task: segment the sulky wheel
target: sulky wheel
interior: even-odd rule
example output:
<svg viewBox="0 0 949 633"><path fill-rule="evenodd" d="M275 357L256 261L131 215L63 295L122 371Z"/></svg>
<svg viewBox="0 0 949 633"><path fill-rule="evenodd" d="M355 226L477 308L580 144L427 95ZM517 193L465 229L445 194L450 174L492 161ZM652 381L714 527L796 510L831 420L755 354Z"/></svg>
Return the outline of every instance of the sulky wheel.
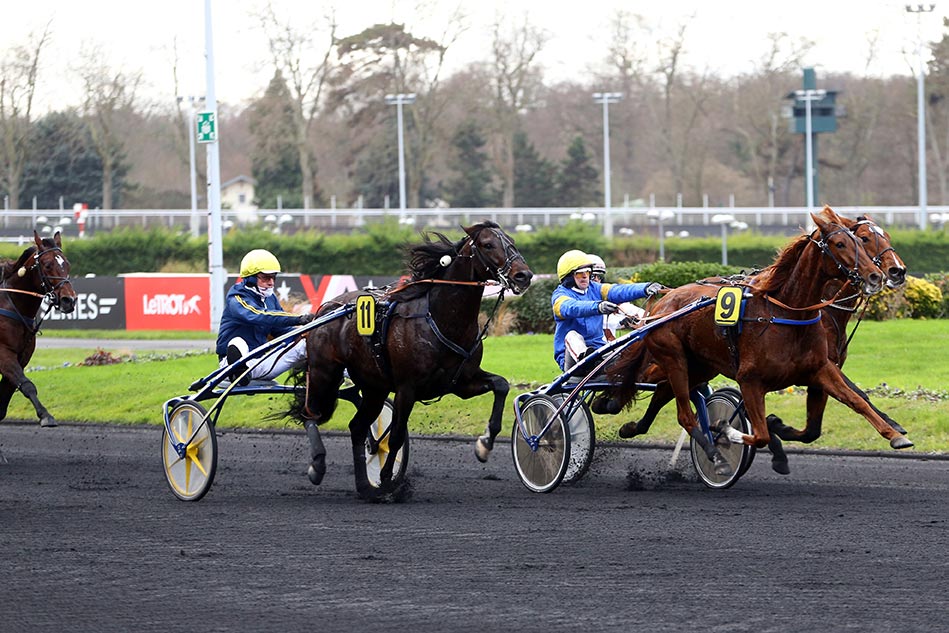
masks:
<svg viewBox="0 0 949 633"><path fill-rule="evenodd" d="M512 435L512 452L516 471L523 484L532 491L541 493L550 492L560 484L564 477L570 462L570 433L568 424L561 414L556 416L557 404L547 395L535 395L528 398L521 409L523 428L515 423ZM550 425L545 434L539 436L549 421Z"/></svg>
<svg viewBox="0 0 949 633"><path fill-rule="evenodd" d="M561 483L567 484L574 483L583 477L588 470L592 461L595 447L595 430L593 417L586 402L579 400L568 420L568 425L570 432L570 455L567 470ZM566 398L566 394L556 394L550 397L558 408Z"/></svg>
<svg viewBox="0 0 949 633"><path fill-rule="evenodd" d="M706 401L711 431L719 452L731 467L732 474L723 476L715 473L713 463L709 460L704 451L692 438L690 442L691 455L694 467L705 485L711 488L724 489L733 485L747 470L754 458L755 448L746 444L734 444L729 441L721 430L723 424L729 424L743 434L750 435L753 431L745 413L740 393L737 389L726 387L715 390Z"/></svg>
<svg viewBox="0 0 949 633"><path fill-rule="evenodd" d="M197 501L205 495L212 485L216 470L217 458L217 443L213 425L210 421L204 422L206 411L201 405L195 402L186 401L175 405L169 417L169 425L163 429L162 446L163 469L168 483L173 493L182 501ZM176 451L175 444L187 443L183 456ZM170 427L172 435L168 436Z"/></svg>
<svg viewBox="0 0 949 633"><path fill-rule="evenodd" d="M380 473L385 461L390 455L388 440L389 434L389 428L393 416L394 406L391 400L387 398L379 415L370 427L365 451L367 474L370 484L377 489L381 482ZM409 438L407 434L403 445L395 456L395 460L392 473L392 484L398 484L404 479L409 457Z"/></svg>

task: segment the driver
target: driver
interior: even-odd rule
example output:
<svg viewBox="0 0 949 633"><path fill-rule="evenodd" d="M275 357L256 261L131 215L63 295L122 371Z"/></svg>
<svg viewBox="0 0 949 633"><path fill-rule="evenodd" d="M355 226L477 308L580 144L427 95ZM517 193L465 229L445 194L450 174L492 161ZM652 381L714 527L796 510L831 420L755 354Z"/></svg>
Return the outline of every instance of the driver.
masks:
<svg viewBox="0 0 949 633"><path fill-rule="evenodd" d="M560 257L557 266L557 275L561 282L552 293L551 302L555 322L554 345L554 357L561 369L566 370L574 365L592 349L597 349L605 344L602 316L615 313L619 310L618 304L654 295L662 291L662 285L656 282L646 283L616 284L602 283L591 279L593 264L591 256L579 250L569 250Z"/></svg>
<svg viewBox="0 0 949 633"><path fill-rule="evenodd" d="M241 279L228 291L220 324L216 347L221 367L233 364L252 349L264 344L273 337L279 336L313 320L316 314L294 314L284 310L274 293L275 277L282 270L278 259L267 250L255 249L247 253L241 261L240 270ZM269 380L275 378L297 364L304 363L306 355L305 341L302 337L289 348L249 362L251 368L250 379ZM248 384L246 377L241 384Z"/></svg>

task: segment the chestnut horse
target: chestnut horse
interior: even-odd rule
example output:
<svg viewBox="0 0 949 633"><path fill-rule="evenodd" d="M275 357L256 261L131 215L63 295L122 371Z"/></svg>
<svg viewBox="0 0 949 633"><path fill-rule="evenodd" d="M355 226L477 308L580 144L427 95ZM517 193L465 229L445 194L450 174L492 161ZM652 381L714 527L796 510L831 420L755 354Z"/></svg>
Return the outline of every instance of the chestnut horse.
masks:
<svg viewBox="0 0 949 633"><path fill-rule="evenodd" d="M816 386L864 416L895 449L913 446L910 441L884 421L851 387L838 366L829 358L827 338L820 323L820 309L830 303L821 296L827 283L835 279L847 280L847 284L867 295L881 290L884 275L867 254L861 241L844 224L811 214L818 229L795 240L781 252L774 263L745 282L739 336L735 327L724 328L715 324L711 309L699 309L660 326L624 351L609 374L616 384L621 406L634 398L646 363L652 361L667 378L677 405L677 417L681 426L702 446L719 474L730 475L730 467L700 430L690 403L690 391L720 374L738 381L752 428L752 436L734 432L728 439L762 448L770 443L764 405L765 393L796 385ZM671 290L656 304L650 316L663 316L718 291L718 285L695 283ZM620 436L630 436L636 425L630 422L620 430Z"/></svg>
<svg viewBox="0 0 949 633"><path fill-rule="evenodd" d="M34 231L35 245L31 245L17 260L4 262L0 271L0 353L0 420L4 419L13 393L18 389L30 400L43 427L56 426L55 419L39 400L36 387L25 375L23 370L33 355L41 318L37 314L44 297L48 297L48 303L67 314L75 308L76 294L69 280L70 264L63 254L61 239L58 232L51 238L42 238Z"/></svg>
<svg viewBox="0 0 949 633"><path fill-rule="evenodd" d="M905 284L906 267L892 246L889 234L867 215L862 215L853 220L835 213L828 205L820 212L824 219L844 225L860 240L871 259L886 275L886 285L892 289ZM821 297L837 297L834 301L822 309L822 323L827 340L829 359L841 368L845 359L849 340L846 330L851 317L866 301L859 289L843 297L838 297L844 280L834 279L827 282ZM771 434L772 467L775 471L785 475L791 472L780 440L812 442L820 436L827 395L816 387L808 387L806 428L802 432L786 425L775 415L766 416ZM658 385L643 416L638 422L625 425L620 431L621 437L628 438L647 433L658 413L673 397L672 391L660 368L653 363L647 368L644 381ZM889 424L898 431L905 434L905 430L885 413L875 407L864 392L848 380L851 387ZM603 406L616 408L616 403ZM605 409L606 414L618 411Z"/></svg>
<svg viewBox="0 0 949 633"><path fill-rule="evenodd" d="M478 318L485 285L498 284L517 295L529 287L533 274L511 238L495 223L487 221L464 228L465 236L454 243L438 232L426 234L424 242L409 248L408 257L411 279L378 298L376 336L363 336L357 330L356 319L337 319L307 334L307 394L300 395L292 413L303 420L311 445L310 480L318 485L325 471L325 452L316 426L332 418L345 369L363 397L349 425L351 435L357 493L364 499L382 498L395 492L392 478L394 459L406 439L408 419L416 402L436 399L450 393L465 399L491 392L495 398L485 434L476 441L476 456L485 462L500 428L509 384L506 378L481 370L483 330L479 329ZM381 471L380 488L372 487L367 477L364 449L369 427L379 414L390 391L395 393L389 440L389 456ZM355 301L360 292L346 293L323 305L320 314Z"/></svg>

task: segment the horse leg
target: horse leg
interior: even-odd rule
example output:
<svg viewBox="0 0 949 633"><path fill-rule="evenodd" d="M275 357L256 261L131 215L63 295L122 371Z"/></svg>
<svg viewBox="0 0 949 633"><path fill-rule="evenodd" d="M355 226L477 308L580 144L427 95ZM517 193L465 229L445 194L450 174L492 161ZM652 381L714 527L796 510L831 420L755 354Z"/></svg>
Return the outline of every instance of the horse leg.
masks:
<svg viewBox="0 0 949 633"><path fill-rule="evenodd" d="M363 393L354 415L349 424L354 464L354 472L357 494L364 499L371 498L375 492L368 478L365 453L369 429L382 410L387 393L374 391ZM394 459L394 453L390 452L389 459ZM384 479L382 483L384 489L386 483ZM390 431L390 447L391 445L391 429Z"/></svg>
<svg viewBox="0 0 949 633"><path fill-rule="evenodd" d="M308 382L306 396L306 417L304 423L310 447L310 463L307 470L307 476L313 485L319 485L322 481L326 471L326 450L322 440L318 425L331 419L336 407L338 399L338 388L342 380L342 367L328 366L308 369Z"/></svg>
<svg viewBox="0 0 949 633"><path fill-rule="evenodd" d="M807 389L806 412L806 424L804 430L797 430L785 424L778 416L771 414L767 415L766 420L770 435L769 448L772 453L772 469L780 474L790 474L787 455L783 447L782 440L810 443L819 438L822 432L822 422L827 400L827 393L817 385L811 385Z"/></svg>
<svg viewBox="0 0 949 633"><path fill-rule="evenodd" d="M0 363L0 373L3 377L2 381L11 385L15 385L30 401L33 405L40 423L41 427L53 427L57 426L55 419L40 401L38 397L36 386L24 375L22 367L17 361L9 362ZM4 387L4 389L9 389L9 387ZM9 398L5 399L9 402Z"/></svg>
<svg viewBox="0 0 949 633"><path fill-rule="evenodd" d="M4 376L3 378L0 378L0 421L6 418L7 410L13 394L16 390L15 384Z"/></svg>
<svg viewBox="0 0 949 633"><path fill-rule="evenodd" d="M734 473L731 467L721 454L715 444L706 435L698 423L696 415L692 408L691 392L689 386L687 369L684 365L684 355L675 359L675 366L671 362L667 365L670 384L675 397L677 409L677 418L680 425L696 442L702 449L713 465L714 473L723 476L729 476Z"/></svg>
<svg viewBox="0 0 949 633"><path fill-rule="evenodd" d="M492 409L484 434L477 438L474 448L476 458L482 463L486 462L494 445L495 439L502 429L502 419L504 407L509 390L509 384L506 379L498 375L479 370L480 371L469 379L457 384L451 392L464 400L490 392L494 394Z"/></svg>
<svg viewBox="0 0 949 633"><path fill-rule="evenodd" d="M742 441L759 449L769 445L770 435L766 419L765 400L765 391L757 383L738 380L743 399L746 413L752 425L752 436L740 434Z"/></svg>
<svg viewBox="0 0 949 633"><path fill-rule="evenodd" d="M647 433L661 409L673 399L674 395L668 382L661 382L657 386L650 399L647 409L640 420L636 422L629 422L620 427L618 433L619 437L626 439Z"/></svg>
<svg viewBox="0 0 949 633"><path fill-rule="evenodd" d="M908 432L898 423L876 407L870 400L867 394L858 387L845 374L843 377L849 387L863 399L881 418L895 430L901 434L905 435Z"/></svg>
<svg viewBox="0 0 949 633"><path fill-rule="evenodd" d="M889 441L892 448L897 449L912 447L913 443L901 433L886 422L875 410L870 404L849 386L849 381L838 367L832 363L828 362L815 375L816 382L831 396L866 418L879 434Z"/></svg>
<svg viewBox="0 0 949 633"><path fill-rule="evenodd" d="M392 478L396 456L404 444L407 434L407 421L415 403L415 392L402 386L395 394L392 420L389 429L389 455L380 471L380 486L377 490L370 485L366 471L365 454L365 438L369 427L381 410L385 399L385 394L364 394L363 405L357 413L358 421L355 417L350 425L357 493L361 499L372 501L379 500L392 491Z"/></svg>

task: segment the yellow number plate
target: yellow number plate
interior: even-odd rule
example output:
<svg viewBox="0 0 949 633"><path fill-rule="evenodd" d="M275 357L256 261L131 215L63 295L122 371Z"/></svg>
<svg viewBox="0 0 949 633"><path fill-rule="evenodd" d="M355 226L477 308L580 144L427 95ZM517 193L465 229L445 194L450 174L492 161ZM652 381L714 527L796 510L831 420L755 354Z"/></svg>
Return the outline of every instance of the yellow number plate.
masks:
<svg viewBox="0 0 949 633"><path fill-rule="evenodd" d="M375 299L370 295L359 295L356 301L356 322L358 334L368 336L373 334L375 327Z"/></svg>
<svg viewBox="0 0 949 633"><path fill-rule="evenodd" d="M735 287L723 287L718 291L715 308L715 323L722 326L732 326L737 323L740 315L740 309L742 294L741 288Z"/></svg>

